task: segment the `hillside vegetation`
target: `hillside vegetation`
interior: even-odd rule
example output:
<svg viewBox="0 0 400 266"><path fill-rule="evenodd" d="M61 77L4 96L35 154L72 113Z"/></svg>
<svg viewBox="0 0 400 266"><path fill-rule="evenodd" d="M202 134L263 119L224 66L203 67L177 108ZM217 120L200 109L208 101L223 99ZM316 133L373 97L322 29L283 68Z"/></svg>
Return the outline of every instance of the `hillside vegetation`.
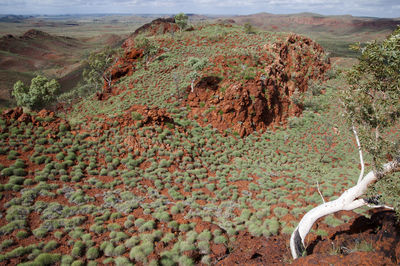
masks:
<svg viewBox="0 0 400 266"><path fill-rule="evenodd" d="M30 265L94 265L98 264L133 265L172 265L254 263L269 265L273 263L286 264L291 262L287 244L289 236L304 212L322 202L316 184L326 199L335 199L343 189L353 185L358 174L358 151L351 134L339 115L340 103L332 101L344 83L340 74L331 69L329 60L320 45L310 39L293 34L265 32L249 35L241 26L220 24L200 25L183 32L166 20L162 25L130 36L123 44L124 52L112 68L113 81L110 90L106 83L103 90L54 113L49 111L24 113L20 107L5 111L0 120L0 192L0 263ZM333 227L350 220L356 215L342 211L335 216L328 216L310 233L309 242L328 237ZM356 252L366 251L373 239L360 239L361 247L350 241L346 247ZM396 252L385 258L377 247L376 261L396 262ZM244 244L266 242L266 248L246 250ZM242 256L228 257L240 251Z"/></svg>
<svg viewBox="0 0 400 266"><path fill-rule="evenodd" d="M3 107L13 105L10 93L14 83L19 80L27 83L38 74L44 75L58 79L62 87L62 91L68 91L76 86L81 79L81 75L83 67L82 60L89 52L100 48L106 45L113 46L121 42L122 37L114 35L102 36L102 40L87 40L55 35L50 34L36 29L30 29L20 36L16 36L12 34L3 35L0 39L0 106Z"/></svg>

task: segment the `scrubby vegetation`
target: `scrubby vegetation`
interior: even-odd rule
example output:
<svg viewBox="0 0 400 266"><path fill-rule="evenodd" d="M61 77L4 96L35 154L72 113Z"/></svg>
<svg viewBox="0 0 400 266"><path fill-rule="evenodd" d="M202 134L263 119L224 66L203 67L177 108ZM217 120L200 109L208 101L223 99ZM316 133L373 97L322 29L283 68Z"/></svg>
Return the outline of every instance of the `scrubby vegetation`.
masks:
<svg viewBox="0 0 400 266"><path fill-rule="evenodd" d="M336 97L344 81L340 73L332 70L329 77L320 66L330 62L316 45L297 40L293 35L251 31L235 25L212 24L196 26L193 31L168 32L164 34L134 36L133 43L124 53L135 57L118 59L110 72L110 90L98 92L73 105L68 112L57 114L61 119L49 114L7 112L0 120L1 197L0 263L30 263L34 265L50 265L59 262L63 265L129 264L172 265L211 264L224 256L233 246L240 234L246 231L255 237L290 236L301 215L322 201L317 186L325 199L334 200L343 189L354 183L358 173L358 150L352 139L352 133L336 111L342 107L331 99ZM260 102L268 103L266 90L273 88L293 88L293 93L276 91L278 98L292 107L305 109L267 126L262 130L249 130L243 138L229 126L223 130L215 128L207 119L219 119L225 112L212 102L234 87L261 87L263 92L257 96ZM310 55L280 70L281 64L274 61L279 52L276 48L287 44L301 55ZM206 83L204 91L219 91L213 99L197 99L198 106L190 106L186 99L200 88L204 77L213 77L221 83ZM333 219L327 218L324 222L326 228L349 218L344 215ZM254 103L257 99L250 92L246 101ZM307 68L307 78L296 76ZM143 52L150 46L152 52L147 57ZM314 234L322 236L327 234L321 229ZM270 70L280 75L269 76ZM303 91L295 90L294 86L302 87ZM318 77L326 81L317 84ZM298 64L303 66L298 69L293 68Z"/></svg>

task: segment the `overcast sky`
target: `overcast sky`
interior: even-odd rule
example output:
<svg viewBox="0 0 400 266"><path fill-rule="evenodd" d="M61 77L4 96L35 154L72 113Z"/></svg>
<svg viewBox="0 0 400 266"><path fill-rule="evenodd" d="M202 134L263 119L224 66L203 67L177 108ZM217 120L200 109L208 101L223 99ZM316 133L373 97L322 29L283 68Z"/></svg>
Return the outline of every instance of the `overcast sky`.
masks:
<svg viewBox="0 0 400 266"><path fill-rule="evenodd" d="M400 0L0 0L0 14L68 14L91 13L126 13L139 14L148 13L167 14L183 12L187 13L208 14L250 14L264 12L279 14L285 14L303 12L311 12L329 15L350 14L356 16L391 17L400 17Z"/></svg>

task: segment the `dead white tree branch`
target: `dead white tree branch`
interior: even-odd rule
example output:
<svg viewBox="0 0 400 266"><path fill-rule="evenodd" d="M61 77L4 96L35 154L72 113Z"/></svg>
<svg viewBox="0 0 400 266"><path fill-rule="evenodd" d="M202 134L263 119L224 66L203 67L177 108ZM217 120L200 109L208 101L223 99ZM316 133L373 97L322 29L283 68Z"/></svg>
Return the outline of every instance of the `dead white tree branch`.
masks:
<svg viewBox="0 0 400 266"><path fill-rule="evenodd" d="M369 202L361 197L366 192L369 185L377 181L378 177L380 178L394 171L398 170L400 163L400 156L395 160L384 165L382 169L379 173L370 172L356 185L342 193L342 194L338 199L324 203L312 209L305 214L292 234L290 241L290 247L293 258L301 257L305 249L304 241L307 235L316 221L324 216L343 210L352 210L369 204Z"/></svg>
<svg viewBox="0 0 400 266"><path fill-rule="evenodd" d="M317 180L317 188L318 192L322 199L323 203L327 203L326 202L320 190L319 186L319 182Z"/></svg>
<svg viewBox="0 0 400 266"><path fill-rule="evenodd" d="M354 134L356 141L359 153L360 161L361 170L360 173L357 183L357 184L360 183L364 175L365 167L365 166L363 158L363 154L360 141L358 135L357 131L354 125L354 123L352 126L352 130Z"/></svg>

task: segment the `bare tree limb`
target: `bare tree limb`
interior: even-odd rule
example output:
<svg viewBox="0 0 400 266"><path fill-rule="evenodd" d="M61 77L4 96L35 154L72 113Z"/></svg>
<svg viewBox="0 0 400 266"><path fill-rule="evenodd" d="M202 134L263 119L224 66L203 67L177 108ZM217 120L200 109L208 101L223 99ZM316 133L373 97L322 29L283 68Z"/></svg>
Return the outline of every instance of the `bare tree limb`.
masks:
<svg viewBox="0 0 400 266"><path fill-rule="evenodd" d="M400 156L393 161L385 164L380 172L376 173L373 171L369 172L358 184L347 190L337 199L329 202L324 203L312 209L305 214L292 234L290 241L290 247L293 258L297 258L302 255L305 249L304 242L307 235L316 221L324 216L343 210L352 210L368 204L368 202L360 197L366 192L369 185L377 181L381 177L394 171L398 170L400 163Z"/></svg>
<svg viewBox="0 0 400 266"><path fill-rule="evenodd" d="M363 154L360 141L358 135L357 131L353 123L352 128L353 132L356 140L358 149L359 151L360 161L361 171L358 179L357 184L360 183L364 175L365 167L365 166L363 158Z"/></svg>
<svg viewBox="0 0 400 266"><path fill-rule="evenodd" d="M326 202L320 190L319 186L319 182L317 180L317 188L318 192L320 195L322 199L323 203L327 203Z"/></svg>

